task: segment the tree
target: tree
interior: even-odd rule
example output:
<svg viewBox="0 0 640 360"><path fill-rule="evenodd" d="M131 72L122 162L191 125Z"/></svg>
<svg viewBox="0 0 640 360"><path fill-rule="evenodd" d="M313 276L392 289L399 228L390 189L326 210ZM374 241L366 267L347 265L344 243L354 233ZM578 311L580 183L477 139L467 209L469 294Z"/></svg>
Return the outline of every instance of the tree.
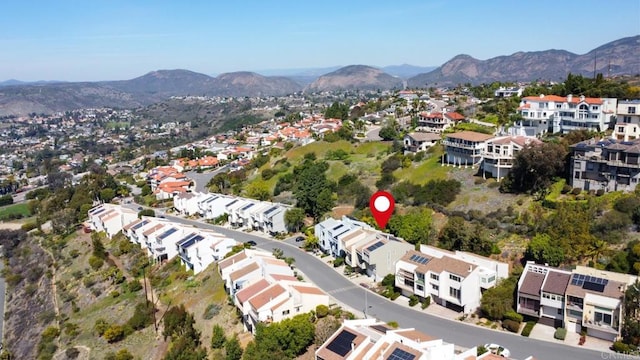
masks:
<svg viewBox="0 0 640 360"><path fill-rule="evenodd" d="M216 324L213 327L212 332L211 347L215 349L219 349L225 346L226 340L227 340L225 336L224 330L220 325Z"/></svg>
<svg viewBox="0 0 640 360"><path fill-rule="evenodd" d="M228 339L225 343L226 360L238 360L242 359L243 350L240 345L237 335L234 334L234 336Z"/></svg>
<svg viewBox="0 0 640 360"><path fill-rule="evenodd" d="M116 195L115 191L113 189L109 188L104 188L106 189L102 189L99 194L100 199L104 202L110 202Z"/></svg>
<svg viewBox="0 0 640 360"><path fill-rule="evenodd" d="M547 188L551 183L553 178L564 175L565 158L567 154L566 150L562 145L554 143L543 143L539 145L529 145L524 147L514 158L514 164L500 189L504 191L525 192L533 193Z"/></svg>
<svg viewBox="0 0 640 360"><path fill-rule="evenodd" d="M331 316L318 319L315 328L314 343L317 345L322 344L326 341L338 330L340 326L340 322L335 317Z"/></svg>
<svg viewBox="0 0 640 360"><path fill-rule="evenodd" d="M155 217L155 211L152 209L143 209L138 212L138 218L143 218L141 217L145 216Z"/></svg>
<svg viewBox="0 0 640 360"><path fill-rule="evenodd" d="M100 234L94 232L91 237L93 250L92 251L92 255L96 257L101 259L105 259L107 255L106 252L104 245L102 242Z"/></svg>
<svg viewBox="0 0 640 360"><path fill-rule="evenodd" d="M424 209L412 211L405 215L395 215L389 222L389 228L393 234L400 237L413 244L428 244L432 239L433 234L432 219L432 211L427 208L422 208Z"/></svg>
<svg viewBox="0 0 640 360"><path fill-rule="evenodd" d="M318 219L322 214L333 206L332 191L333 186L327 179L325 173L329 166L326 162L317 162L305 155L305 159L301 165L295 167L293 172L292 179L295 179L293 190L294 195L297 201L297 206L316 219Z"/></svg>
<svg viewBox="0 0 640 360"><path fill-rule="evenodd" d="M247 197L263 201L269 200L271 196L271 192L267 183L261 180L257 180L249 184L245 189Z"/></svg>
<svg viewBox="0 0 640 360"><path fill-rule="evenodd" d="M305 215L303 210L299 208L292 208L285 212L284 220L286 228L291 232L296 232L300 230L304 224Z"/></svg>
<svg viewBox="0 0 640 360"><path fill-rule="evenodd" d="M528 260L532 260L539 264L548 264L555 267L560 265L564 260L564 254L562 248L553 243L550 236L548 234L540 233L534 236L529 242L525 251L524 257Z"/></svg>
<svg viewBox="0 0 640 360"><path fill-rule="evenodd" d="M441 248L448 249L454 249L456 244L460 244L466 242L469 236L467 227L464 218L457 216L453 216L448 218L447 222L440 232L439 237L439 244Z"/></svg>
<svg viewBox="0 0 640 360"><path fill-rule="evenodd" d="M394 125L387 125L383 127L382 127L379 132L379 136L385 141L389 141L397 139L399 135Z"/></svg>
<svg viewBox="0 0 640 360"><path fill-rule="evenodd" d="M513 277L509 277L509 278L501 280L497 285L485 291L481 299L481 310L487 317L493 320L499 320L503 319L505 313L510 310L513 311L514 297L514 293L517 283L517 278Z"/></svg>

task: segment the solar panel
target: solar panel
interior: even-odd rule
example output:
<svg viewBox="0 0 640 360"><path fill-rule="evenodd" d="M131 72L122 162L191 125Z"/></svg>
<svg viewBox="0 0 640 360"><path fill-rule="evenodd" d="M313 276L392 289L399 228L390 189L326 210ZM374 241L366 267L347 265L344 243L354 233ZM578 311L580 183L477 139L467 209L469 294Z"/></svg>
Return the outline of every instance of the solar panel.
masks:
<svg viewBox="0 0 640 360"><path fill-rule="evenodd" d="M171 228L163 233L157 237L157 240L162 240L167 237L171 235L177 231L177 229L175 228Z"/></svg>
<svg viewBox="0 0 640 360"><path fill-rule="evenodd" d="M132 230L136 230L144 226L150 222L147 220L145 220L140 223L136 225L131 228Z"/></svg>
<svg viewBox="0 0 640 360"><path fill-rule="evenodd" d="M607 279L587 275L579 274L573 274L571 281L572 286L573 285L582 287L583 289L601 292L605 289L604 288L608 283Z"/></svg>
<svg viewBox="0 0 640 360"><path fill-rule="evenodd" d="M384 243L380 241L372 245L367 248L367 251L372 251L384 245Z"/></svg>
<svg viewBox="0 0 640 360"><path fill-rule="evenodd" d="M429 262L429 259L425 257L415 254L410 257L410 261L412 261L421 264L425 264Z"/></svg>
<svg viewBox="0 0 640 360"><path fill-rule="evenodd" d="M387 359L388 360L413 360L417 357L415 355L403 350L399 348L396 348Z"/></svg>
<svg viewBox="0 0 640 360"><path fill-rule="evenodd" d="M327 349L339 355L344 357L348 353L351 351L352 343L356 336L356 335L350 332L344 330L339 334L334 339L327 347Z"/></svg>
<svg viewBox="0 0 640 360"><path fill-rule="evenodd" d="M380 325L374 325L370 327L377 331L381 333L386 333L388 329L386 326Z"/></svg>
<svg viewBox="0 0 640 360"><path fill-rule="evenodd" d="M582 287L583 289L588 290L599 292L603 292L605 287L605 285L592 282L585 282Z"/></svg>

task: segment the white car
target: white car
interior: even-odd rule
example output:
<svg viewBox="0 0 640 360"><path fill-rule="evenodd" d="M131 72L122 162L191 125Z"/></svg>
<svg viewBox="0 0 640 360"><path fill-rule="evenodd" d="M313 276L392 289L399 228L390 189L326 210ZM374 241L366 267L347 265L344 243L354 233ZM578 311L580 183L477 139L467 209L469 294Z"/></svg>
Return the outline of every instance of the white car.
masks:
<svg viewBox="0 0 640 360"><path fill-rule="evenodd" d="M493 354L495 354L506 358L510 357L510 352L508 349L501 346L497 344L485 344L484 346L487 350Z"/></svg>

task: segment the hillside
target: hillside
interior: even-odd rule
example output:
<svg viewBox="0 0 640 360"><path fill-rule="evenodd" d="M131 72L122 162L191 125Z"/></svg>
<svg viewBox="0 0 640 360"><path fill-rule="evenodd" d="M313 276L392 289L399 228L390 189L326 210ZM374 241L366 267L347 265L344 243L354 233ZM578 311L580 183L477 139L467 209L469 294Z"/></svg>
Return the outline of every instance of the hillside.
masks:
<svg viewBox="0 0 640 360"><path fill-rule="evenodd" d="M384 90L393 88L400 89L403 85L402 80L394 77L376 68L363 65L351 65L339 69L333 72L321 76L309 85L304 91L309 92L336 91L339 90L375 90L380 89Z"/></svg>
<svg viewBox="0 0 640 360"><path fill-rule="evenodd" d="M579 55L563 50L551 50L531 52L518 52L508 56L500 56L485 60L479 60L467 55L460 55L456 56L435 70L428 73L418 75L408 79L408 87L422 87L456 85L466 83L477 84L498 81L529 81L541 79L556 81L564 80L569 72L589 76L593 76L595 62L596 72L601 73L607 76L632 75L640 73L640 35L617 40L601 46L583 55Z"/></svg>
<svg viewBox="0 0 640 360"><path fill-rule="evenodd" d="M267 77L251 72L234 72L219 75L215 80L215 94L222 96L279 96L291 94L302 90L302 86L294 81L288 78L280 76Z"/></svg>

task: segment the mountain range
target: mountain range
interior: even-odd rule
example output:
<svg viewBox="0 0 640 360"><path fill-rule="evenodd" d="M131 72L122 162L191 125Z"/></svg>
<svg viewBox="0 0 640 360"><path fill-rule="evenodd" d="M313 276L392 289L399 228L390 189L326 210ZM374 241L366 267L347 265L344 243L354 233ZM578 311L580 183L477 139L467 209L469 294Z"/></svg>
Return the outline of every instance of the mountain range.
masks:
<svg viewBox="0 0 640 360"><path fill-rule="evenodd" d="M502 81L563 80L570 73L592 76L594 71L609 76L640 74L640 35L614 41L601 46L583 55L579 55L563 50L551 50L531 52L519 52L506 56L500 56L485 60L479 60L467 55L458 55L437 68L419 67L406 64L381 68L363 65L353 65L337 67L263 71L264 75L254 72L237 72L221 74L215 77L186 70L158 70L130 80L91 82L42 82L25 84L14 79L0 83L0 116L25 114L33 112L44 113L91 107L130 108L152 104L172 96L196 95L211 96L280 96L302 91L308 92L357 89L368 90L399 89L406 85L413 88L447 86L468 83L474 84ZM268 74L281 76L264 76Z"/></svg>

